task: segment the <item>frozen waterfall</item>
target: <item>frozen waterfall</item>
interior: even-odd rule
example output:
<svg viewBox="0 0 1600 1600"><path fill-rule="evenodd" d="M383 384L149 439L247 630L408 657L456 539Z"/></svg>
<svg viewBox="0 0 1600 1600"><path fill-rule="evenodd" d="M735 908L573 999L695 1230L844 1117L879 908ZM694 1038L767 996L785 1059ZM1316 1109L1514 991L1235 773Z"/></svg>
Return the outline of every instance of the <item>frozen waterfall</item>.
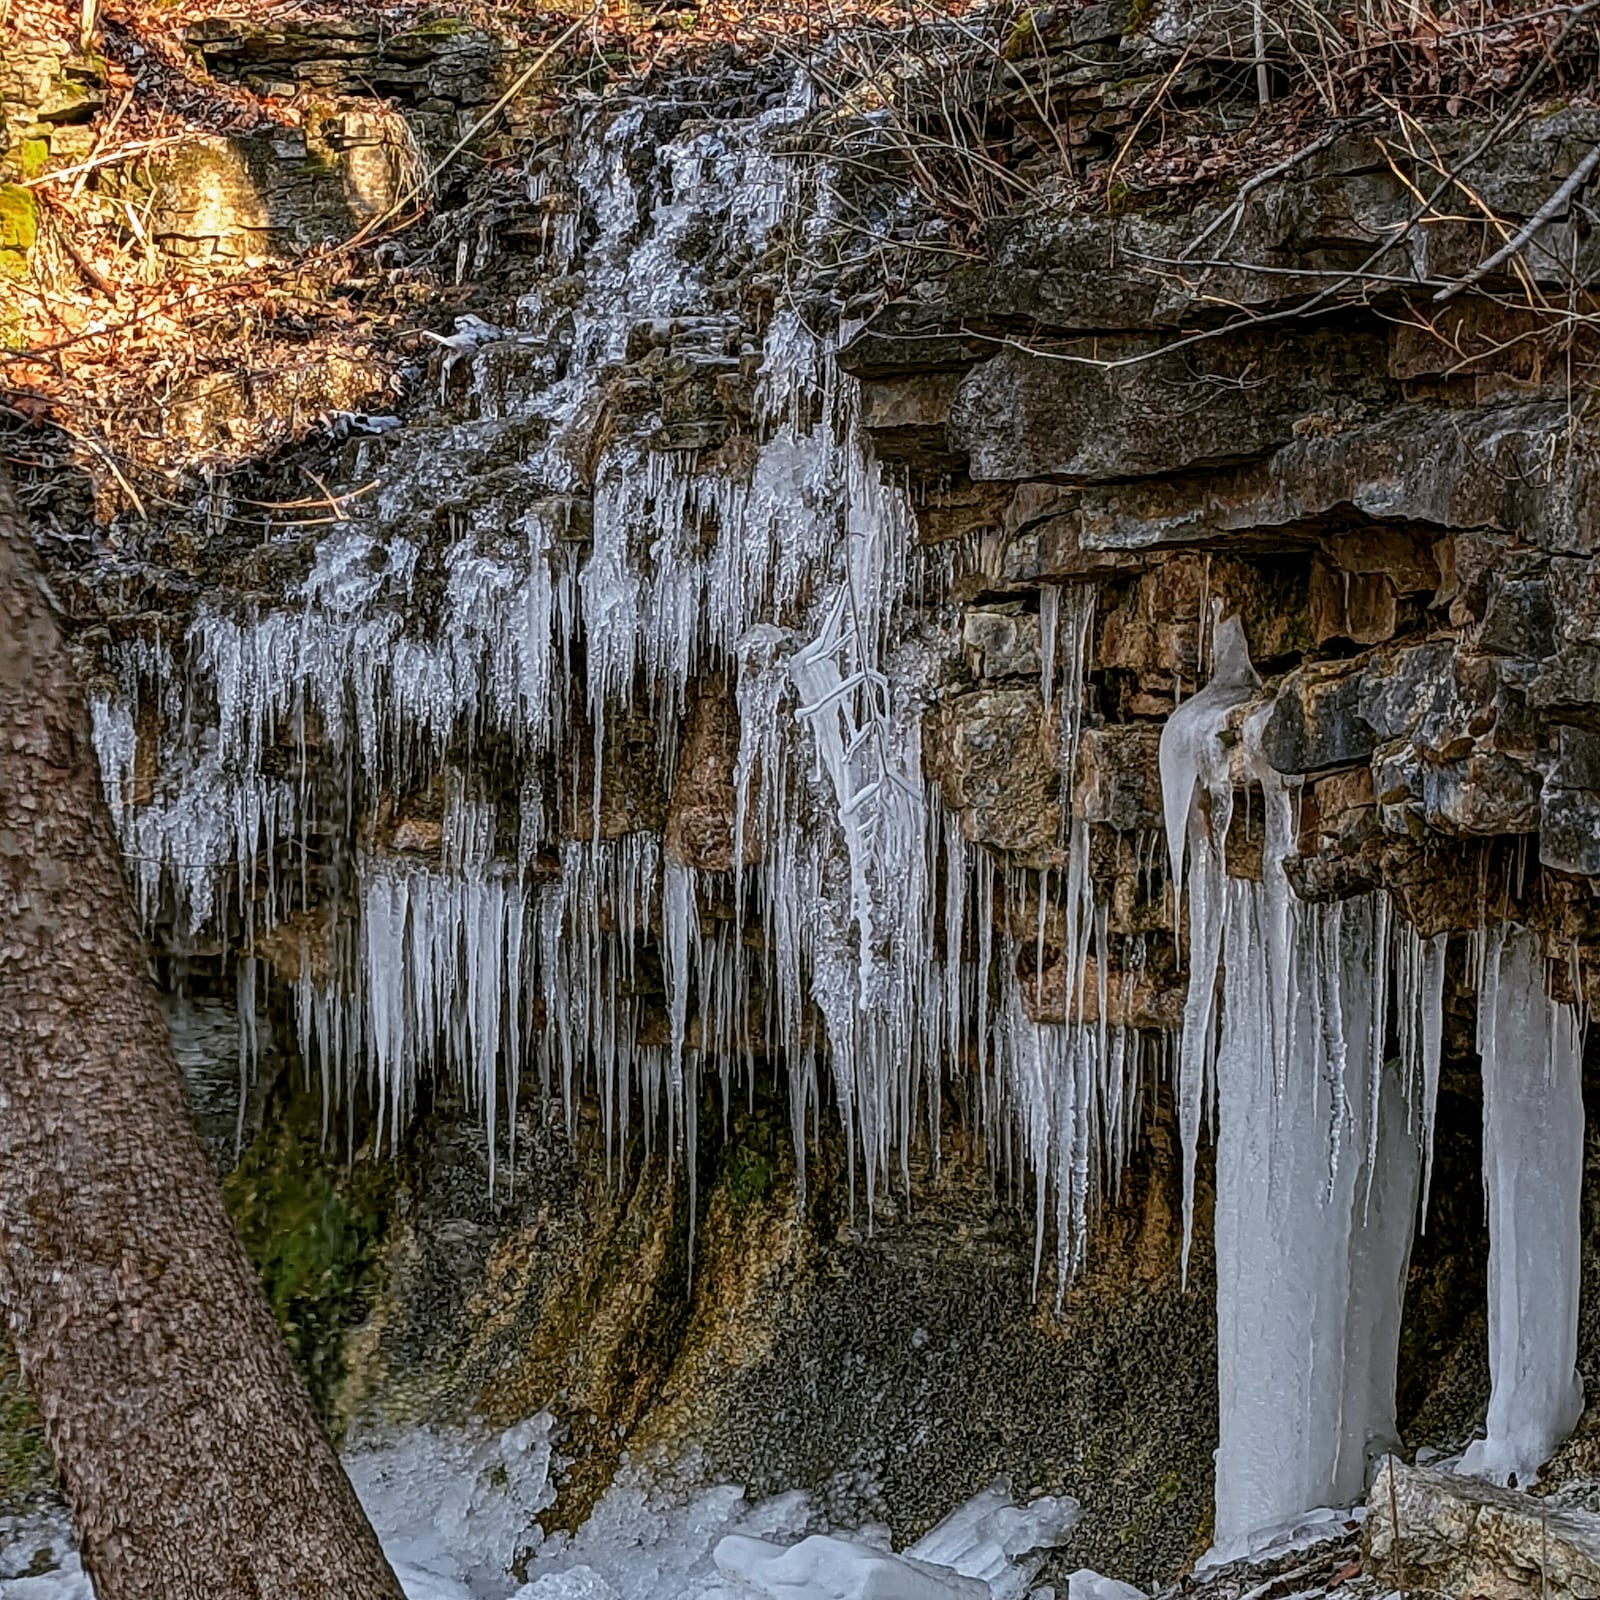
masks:
<svg viewBox="0 0 1600 1600"><path fill-rule="evenodd" d="M1187 930L1187 989L1177 1041L1129 1021L1147 933L1115 928L1074 791L1096 624L1093 585L1041 586L1039 704L1063 788L1055 845L1025 868L974 845L923 770L922 717L940 694L938 653L927 636L965 562L985 579L986 549L922 544L911 499L865 445L857 388L833 359L849 327L815 329L781 291L758 329L744 327L707 269L707 239L741 262L822 237L838 199L828 166L779 151L807 104L804 85L761 115L657 138L636 104L583 115L559 164L573 185L538 280L501 329L473 319L452 344L440 405L465 381L464 418L427 420L357 444L351 466L381 486L315 544L276 599L204 600L181 638L119 641L93 715L96 747L145 920L232 960L248 1073L263 985L283 986L331 1125L359 1091L376 1111L380 1143L399 1145L425 1083L445 1081L482 1120L494 1165L525 1081L562 1107L570 1131L592 1095L613 1167L635 1133L694 1189L700 1116L782 1069L802 1196L808 1136L830 1102L844 1128L852 1202L912 1184L914 1150L937 1162L946 1088L960 1084L993 1167L1034 1212L1037 1289L1053 1234L1057 1299L1085 1259L1096 1203L1120 1181L1155 1065L1175 1062L1187 1272L1202 1124L1215 1118L1220 1407L1215 1533L1219 1555L1314 1507L1359 1497L1374 1454L1396 1446L1395 1370L1412 1231L1427 1202L1442 1045L1446 937L1419 938L1380 892L1306 905L1290 889L1299 789L1261 754L1268 700L1237 617L1215 622L1213 676L1162 728L1159 764L1173 915ZM1583 1395L1574 1368L1582 1116L1577 1012L1549 1000L1533 936L1492 926L1480 938L1493 1401L1468 1469L1523 1480L1574 1422ZM652 362L749 389L749 430L712 443L675 429L658 398L618 411L618 380ZM726 707L730 838L697 854L669 822L703 702ZM1229 853L1259 804L1260 875ZM476 494L498 472L516 479L511 497Z"/></svg>
<svg viewBox="0 0 1600 1600"><path fill-rule="evenodd" d="M1576 1371L1580 1261L1580 1211L1584 1141L1580 1033L1576 1008L1549 1000L1537 936L1519 926L1499 924L1480 934L1478 1041L1482 1062L1484 1171L1489 1217L1489 1356L1492 1385L1485 1438L1470 1446L1461 1469L1499 1481L1525 1484L1573 1428L1583 1410L1584 1387Z"/></svg>
<svg viewBox="0 0 1600 1600"><path fill-rule="evenodd" d="M639 1132L694 1184L701 1102L714 1087L724 1109L781 1061L802 1188L808 1133L829 1101L847 1132L850 1192L868 1208L885 1181L908 1185L923 1129L935 1161L946 1084L973 1080L986 1147L1009 1184L1030 1187L1041 1243L1055 1231L1058 1294L1083 1258L1094 1204L1116 1179L1138 1127L1147 1039L1110 1018L1105 913L1088 870L1086 830L1062 810L1059 869L1002 868L968 842L923 773L921 721L939 670L916 607L939 606L963 552L919 544L913 505L863 443L856 387L832 359L848 328L815 332L781 295L760 333L744 328L710 280L705 241L737 260L818 237L836 200L827 166L777 151L808 103L802 81L784 105L661 140L636 105L593 108L551 169L567 175L571 222L550 231L542 275L507 328L470 318L451 342L439 403L464 388L465 421L427 421L352 446L377 488L321 539L281 599L205 600L182 637L115 646L112 689L94 703L96 749L147 922L236 958L250 1067L259 976L292 994L302 1056L321 1081L330 1125L358 1092L376 1109L382 1144L401 1141L426 1083L443 1080L482 1118L494 1162L525 1079L560 1103L573 1130L585 1094L598 1100L608 1162ZM676 442L660 408L619 420L611 412L618 373L665 360L750 387L752 430L717 447ZM695 857L655 808L672 805L701 696L730 707L732 841L715 861ZM1074 771L1094 613L1092 587L1047 591L1041 697L1064 774ZM1027 964L1060 922L1063 1013L1041 1021ZM1037 911L1037 941L994 927L999 903ZM478 496L487 471L516 476L509 501Z"/></svg>
<svg viewBox="0 0 1600 1600"><path fill-rule="evenodd" d="M1191 1227L1197 1146L1203 1107L1216 1104L1216 1242L1220 1413L1213 1559L1228 1559L1313 1508L1359 1500L1376 1456L1398 1447L1394 1389L1411 1237L1430 1164L1440 1065L1445 941L1398 926L1381 891L1330 905L1302 903L1284 872L1295 844L1296 782L1276 773L1261 753L1269 707L1237 617L1217 622L1214 678L1167 721L1159 756L1175 897L1187 901L1190 973L1177 1085L1185 1165L1185 1237ZM1493 1386L1487 1437L1468 1452L1462 1470L1525 1479L1573 1427L1583 1404L1575 1367L1583 1119L1576 1012L1548 999L1536 939L1500 924L1482 933L1479 1038L1483 1060L1485 1177L1491 1215L1490 1358ZM1236 788L1260 794L1263 831L1260 881L1228 872Z"/></svg>

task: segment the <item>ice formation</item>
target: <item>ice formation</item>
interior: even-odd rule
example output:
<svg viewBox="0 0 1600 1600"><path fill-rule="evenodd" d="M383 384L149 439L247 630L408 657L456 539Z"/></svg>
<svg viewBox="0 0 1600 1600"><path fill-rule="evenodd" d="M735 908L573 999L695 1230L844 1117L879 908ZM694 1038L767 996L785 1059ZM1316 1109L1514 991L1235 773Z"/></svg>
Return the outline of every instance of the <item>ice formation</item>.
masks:
<svg viewBox="0 0 1600 1600"><path fill-rule="evenodd" d="M498 1434L475 1428L414 1429L352 1447L345 1458L352 1482L409 1600L753 1600L762 1595L790 1600L1022 1600L1051 1545L1059 1543L1075 1520L1075 1503L1046 1497L1018 1505L999 1484L981 1492L899 1557L892 1552L884 1529L828 1526L804 1492L793 1491L752 1503L737 1485L685 1481L681 1465L670 1477L627 1468L576 1532L545 1534L536 1519L555 1499L555 1420L544 1412ZM63 1520L46 1516L0 1522L0 1600L95 1600ZM909 1575L917 1587L887 1587Z"/></svg>
<svg viewBox="0 0 1600 1600"><path fill-rule="evenodd" d="M1066 1600L1146 1600L1144 1592L1133 1585L1103 1575L1091 1569L1081 1568L1069 1575Z"/></svg>
<svg viewBox="0 0 1600 1600"><path fill-rule="evenodd" d="M781 1060L802 1184L808 1132L830 1100L847 1132L852 1197L910 1177L918 1134L937 1130L946 1083L969 1082L991 1160L1033 1202L1039 1279L1053 1232L1058 1296L1083 1259L1095 1200L1115 1184L1140 1122L1142 1083L1167 1044L1124 1025L1112 984L1136 980L1135 942L1116 967L1072 794L1095 607L1089 584L1042 589L1040 690L1066 780L1057 866L1023 873L970 846L922 772L921 714L935 687L911 609L937 605L955 557L918 544L912 505L862 444L855 389L820 336L781 297L757 350L706 280L704 232L748 256L821 235L834 201L827 167L774 153L806 102L803 88L761 116L658 140L638 104L595 109L562 157L576 190L513 328L472 322L445 336L444 399L465 383L468 423L398 430L359 449L479 451L460 474L504 466L501 424L516 424L518 516L468 496L438 461L413 459L316 546L301 579L278 604L205 604L180 642L127 641L94 708L94 741L146 920L234 956L247 1076L266 982L290 983L304 1058L321 1076L330 1124L359 1089L398 1143L425 1081L443 1078L477 1111L498 1154L529 1076L575 1121L581 1096L598 1098L608 1160L638 1131L694 1184L699 1119L714 1084L723 1104ZM1384 894L1306 906L1289 889L1297 793L1262 757L1263 693L1237 618L1215 623L1212 678L1164 726L1159 763L1174 912L1186 921L1189 986L1175 1052L1187 1265L1199 1141L1208 1106L1216 1113L1220 1426L1217 1548L1360 1491L1371 1454L1394 1445L1394 1371L1411 1227L1426 1205L1439 1077L1445 944L1399 925ZM1577 1023L1547 1001L1526 941L1488 930L1483 1013L1496 1395L1477 1468L1520 1476L1571 1420ZM624 794L641 721L650 783L671 790L690 713L709 684L738 709L731 850L725 870L696 865ZM755 425L735 449L680 445L657 413L601 428L611 383L639 341L715 373L754 376ZM1260 881L1228 872L1237 790L1261 797ZM1562 1220L1539 1253L1515 1246L1532 1205ZM647 990L664 986L665 1035L646 1026ZM429 533L414 501L433 482L441 498ZM1530 1131L1550 1117L1561 1136L1537 1150ZM983 542L960 554L983 569L996 552Z"/></svg>
<svg viewBox="0 0 1600 1600"><path fill-rule="evenodd" d="M1284 870L1294 851L1295 790L1261 755L1269 705L1236 618L1215 626L1215 673L1209 684L1174 712L1161 736L1160 767L1175 901L1187 901L1190 967L1177 1082L1185 1169L1185 1239L1191 1225L1197 1144L1204 1107L1216 1104L1216 1243L1220 1414L1213 1560L1248 1553L1266 1535L1325 1505L1346 1505L1362 1496L1374 1457L1396 1448L1395 1383L1411 1234L1430 1180L1442 1034L1445 939L1398 926L1383 892L1326 905L1301 903ZM1479 934L1479 1044L1483 1062L1485 1175L1490 1214L1490 1352L1493 1389L1486 1437L1469 1450L1462 1470L1525 1481L1578 1419L1584 1391L1575 1371L1583 1118L1578 1015L1548 997L1536 939L1519 928L1498 924ZM1227 859L1238 789L1261 794L1261 879L1230 876Z"/></svg>
<svg viewBox="0 0 1600 1600"><path fill-rule="evenodd" d="M1580 1216L1584 1139L1579 1018L1574 1007L1548 998L1538 937L1520 926L1498 923L1479 935L1478 1043L1483 1073L1484 1182L1488 1201L1490 1244L1488 1301L1491 1390L1485 1437L1468 1448L1460 1469L1501 1482L1526 1483L1575 1425L1583 1409L1584 1386L1576 1370L1581 1236Z"/></svg>
<svg viewBox="0 0 1600 1600"><path fill-rule="evenodd" d="M909 1557L871 1550L827 1535L812 1535L788 1548L744 1535L729 1535L719 1544L716 1554L718 1569L749 1593L764 1600L989 1600L989 1587L978 1580L935 1568Z"/></svg>
<svg viewBox="0 0 1600 1600"><path fill-rule="evenodd" d="M937 1125L947 1077L971 1074L992 1150L1057 1234L1061 1283L1081 1259L1090 1213L1137 1131L1142 1044L1105 1020L1104 908L1096 905L1082 826L1063 815L1064 872L1003 874L966 842L922 772L920 722L932 666L906 602L937 602L951 557L918 544L913 509L861 441L855 385L835 368L832 345L780 301L757 351L718 303L689 235L710 228L735 253L815 238L834 204L827 169L773 151L806 102L803 85L772 111L658 142L637 106L598 108L576 131L561 166L574 174L576 222L551 233L545 282L582 283L580 299L531 290L512 329L470 319L448 336L444 396L465 385L472 418L444 435L500 464L497 425L515 423L520 480L536 484L509 530L435 461L407 461L319 543L300 582L278 604L204 604L182 641L121 646L116 687L94 704L95 742L146 920L235 955L247 1035L273 975L291 983L302 1053L323 1082L330 1123L357 1090L376 1108L385 1144L401 1139L424 1082L441 1076L480 1114L494 1152L515 1124L504 1112L529 1074L574 1117L581 1094L598 1096L610 1156L637 1127L693 1180L702 1092L716 1082L723 1103L766 1062L782 1059L802 1180L807 1131L830 1099L848 1131L851 1189L870 1205L885 1180L908 1182L919 1130ZM672 789L686 720L705 684L722 684L739 712L730 869L693 866L613 792L635 763L629 729L646 724L653 783ZM641 341L717 372L754 371L756 429L737 451L663 447L658 414L596 434L609 382ZM1070 774L1079 735L1094 591L1081 585L1046 592L1043 697ZM995 892L1065 919L1067 1019L1030 1019L1024 946L992 929ZM659 948L668 1037L646 1030L641 953ZM414 502L437 477L441 502L426 533ZM400 430L360 450L431 450Z"/></svg>
<svg viewBox="0 0 1600 1600"><path fill-rule="evenodd" d="M1212 682L1174 712L1162 734L1160 764L1175 895L1187 901L1190 973L1179 1062L1180 1130L1185 1151L1185 1235L1191 1225L1194 1170L1203 1107L1216 1101L1216 1242L1220 1409L1214 1552L1245 1552L1252 1536L1318 1506L1349 1503L1363 1493L1369 1457L1395 1444L1394 1394L1401 1306L1423 1163L1410 1091L1431 1097L1438 1073L1437 994L1428 986L1438 955L1393 923L1386 897L1370 895L1327 906L1302 903L1284 871L1294 847L1295 790L1260 754L1267 711L1239 621L1229 617L1216 625ZM1227 860L1236 786L1260 788L1263 862L1259 881L1229 875Z"/></svg>
<svg viewBox="0 0 1600 1600"><path fill-rule="evenodd" d="M1022 1600L1049 1550L1064 1543L1079 1521L1080 1507L1074 1499L1046 1496L1018 1505L1003 1478L965 1503L903 1552L905 1557L942 1571L947 1570L982 1583L993 1600Z"/></svg>
<svg viewBox="0 0 1600 1600"><path fill-rule="evenodd" d="M526 1561L543 1541L536 1517L555 1502L553 1418L543 1412L497 1434L470 1427L420 1429L349 1449L344 1462L358 1496L410 1600L432 1592L444 1600L506 1591L511 1568Z"/></svg>

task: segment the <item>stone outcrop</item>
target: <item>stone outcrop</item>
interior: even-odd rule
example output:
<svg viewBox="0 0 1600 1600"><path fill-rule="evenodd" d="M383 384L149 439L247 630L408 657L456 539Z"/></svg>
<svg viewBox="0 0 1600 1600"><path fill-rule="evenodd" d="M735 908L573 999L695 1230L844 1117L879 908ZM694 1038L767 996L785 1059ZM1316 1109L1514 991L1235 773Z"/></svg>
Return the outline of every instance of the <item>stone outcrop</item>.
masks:
<svg viewBox="0 0 1600 1600"><path fill-rule="evenodd" d="M1382 1466L1372 1489L1362 1541L1365 1560L1373 1576L1400 1591L1476 1596L1486 1600L1584 1600L1600 1593L1600 1517L1478 1481L1390 1461Z"/></svg>
<svg viewBox="0 0 1600 1600"><path fill-rule="evenodd" d="M983 546L983 569L962 625L967 661L979 683L937 713L940 781L974 837L1033 861L1043 846L1027 824L1056 794L1032 755L986 769L986 736L1027 752L1020 688L1036 647L1032 611L1041 586L1093 582L1101 595L1087 761L1106 738L1144 771L1084 789L1085 814L1123 828L1156 826L1153 743L1138 741L1203 674L1205 596L1242 610L1254 656L1275 674L1265 753L1278 771L1303 776L1301 889L1323 895L1406 877L1411 856L1534 840L1544 884L1591 875L1600 856L1600 799L1594 768L1596 461L1593 422L1563 358L1541 345L1541 315L1504 303L1513 267L1482 286L1502 297L1431 304L1436 285L1472 268L1493 246L1481 223L1459 220L1407 231L1413 197L1367 136L1352 132L1242 199L1210 202L1183 219L1024 217L991 225L988 262L958 269L876 312L841 355L863 384L863 416L882 453L942 489L968 482L975 491L939 532ZM1478 159L1473 178L1512 225L1538 211L1600 132L1595 112L1573 109L1533 119ZM1552 288L1572 261L1582 279L1595 239L1579 205L1546 220L1519 269ZM1478 893L1466 884L1453 902L1435 892L1421 917L1435 927L1475 925ZM1435 130L1440 150L1462 155L1484 130L1459 123ZM1600 927L1567 922L1585 969L1594 973ZM1357 265L1391 238L1375 285L1360 282ZM913 446L901 418L919 419Z"/></svg>

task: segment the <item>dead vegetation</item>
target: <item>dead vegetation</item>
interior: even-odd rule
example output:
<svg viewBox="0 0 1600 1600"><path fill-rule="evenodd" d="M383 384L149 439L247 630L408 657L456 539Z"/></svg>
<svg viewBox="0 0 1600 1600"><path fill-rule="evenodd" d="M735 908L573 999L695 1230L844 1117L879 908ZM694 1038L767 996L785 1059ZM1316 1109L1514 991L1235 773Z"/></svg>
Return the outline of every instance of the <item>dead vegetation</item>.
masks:
<svg viewBox="0 0 1600 1600"><path fill-rule="evenodd" d="M913 0L898 27L839 27L831 50L809 62L826 102L818 124L832 126L846 160L861 158L863 118L915 182L928 206L981 248L974 226L1026 206L1123 211L1181 203L1200 192L1280 174L1345 127L1385 123L1410 143L1421 125L1442 120L1493 120L1528 105L1591 100L1600 58L1600 5L1519 0L1468 0L1436 10L1424 0L1256 0L1134 5L1148 16L1146 29L1123 30L1122 7L1013 4L962 14Z"/></svg>
<svg viewBox="0 0 1600 1600"><path fill-rule="evenodd" d="M1600 0L1558 5L1534 0L1138 0L1129 5L954 5L913 0L741 5L732 0L650 9L610 1L545 9L522 0L465 0L444 12L406 0L353 0L321 11L293 0L230 0L224 14L238 26L316 39L319 28L367 30L378 49L410 30L473 29L494 45L495 88L445 148L422 149L410 110L374 94L361 103L368 128L388 117L391 178L382 200L332 238L221 261L170 248L155 227L163 172L178 152L210 138L310 137L327 110L315 87L283 94L209 71L191 30L219 14L215 0L119 0L85 13L76 0L0 0L0 29L94 67L98 98L70 141L33 171L13 153L6 195L29 216L27 271L0 276L0 448L34 473L72 457L98 484L102 517L185 503L194 478L261 455L344 412L385 409L425 351L421 330L447 316L489 248L496 196L527 182L529 149L558 138L573 97L643 87L725 63L775 58L809 75L817 103L797 142L845 176L844 247L891 284L985 250L987 225L1010 214L1073 211L1175 213L1205 197L1234 196L1160 271L1190 277L1240 268L1233 242L1254 195L1353 133L1371 139L1415 191L1414 214L1394 238L1288 313L1309 316L1339 299L1382 292L1390 255L1410 234L1465 215L1487 223L1499 244L1477 272L1437 286L1441 302L1509 271L1520 277L1511 324L1408 308L1403 314L1459 344L1464 366L1506 339L1529 345L1531 363L1569 362L1595 314L1576 271L1552 294L1548 273L1525 270L1542 221L1502 221L1476 194L1472 163L1538 106L1589 101L1600 65ZM1482 129L1467 154L1440 154L1428 129L1443 120ZM881 201L886 183L915 202L890 219ZM1573 204L1587 168L1551 204Z"/></svg>

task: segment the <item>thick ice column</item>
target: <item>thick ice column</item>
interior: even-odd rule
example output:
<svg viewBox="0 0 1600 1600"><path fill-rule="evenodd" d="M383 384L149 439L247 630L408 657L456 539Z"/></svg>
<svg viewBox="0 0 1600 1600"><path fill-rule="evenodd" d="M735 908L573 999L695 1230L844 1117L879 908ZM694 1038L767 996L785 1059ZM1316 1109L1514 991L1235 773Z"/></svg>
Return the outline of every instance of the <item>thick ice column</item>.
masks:
<svg viewBox="0 0 1600 1600"><path fill-rule="evenodd" d="M1291 917L1289 1002L1280 1028L1274 1028L1265 953L1267 898L1260 886L1229 881L1222 1038L1217 1054L1218 1112L1216 1243L1218 1269L1219 1405L1214 1552L1219 1558L1247 1549L1251 1535L1288 1523L1306 1510L1359 1497L1361 1473L1350 1486L1341 1482L1339 1452L1347 1427L1365 1438L1365 1378L1352 1394L1347 1317L1354 1293L1352 1229L1363 1194L1364 1106L1371 1040L1372 903L1368 899L1331 907L1294 906ZM1361 1420L1346 1420L1353 1403Z"/></svg>
<svg viewBox="0 0 1600 1600"><path fill-rule="evenodd" d="M1206 1087L1211 1076L1215 1020L1215 989L1220 953L1226 871L1226 844L1233 794L1226 753L1219 738L1229 713L1244 703L1261 687L1239 618L1218 619L1213 629L1216 667L1211 680L1169 717L1160 735L1158 760L1175 918L1188 888L1190 976L1185 1004L1177 1084L1184 1187L1182 1257L1186 1275L1192 1230L1196 1160Z"/></svg>
<svg viewBox="0 0 1600 1600"><path fill-rule="evenodd" d="M1488 1304L1491 1389L1486 1436L1468 1449L1461 1470L1501 1482L1526 1483L1575 1425L1583 1408L1583 1384L1575 1369L1580 1271L1580 1212L1584 1135L1579 1031L1575 1011L1548 998L1537 937L1524 928L1502 924L1488 931L1478 1010L1478 1038L1484 1089L1484 1173L1490 1229Z"/></svg>
<svg viewBox="0 0 1600 1600"><path fill-rule="evenodd" d="M1403 1300L1418 1209L1422 1158L1405 1093L1401 1061L1393 1057L1383 1064L1376 1117L1375 1162L1358 1177L1351 1243L1351 1287L1347 1313L1343 1422L1333 1495L1336 1504L1355 1499L1364 1492L1373 1462L1400 1446L1396 1415L1396 1386Z"/></svg>
<svg viewBox="0 0 1600 1600"><path fill-rule="evenodd" d="M1244 1552L1253 1538L1317 1508L1360 1498L1370 1451L1393 1443L1395 1359L1420 1160L1404 1109L1401 1065L1385 1065L1390 959L1387 904L1372 896L1328 907L1302 904L1293 893L1283 866L1295 851L1294 789L1260 754L1265 708L1245 717L1232 761L1219 738L1232 715L1259 687L1236 620L1217 626L1217 677L1170 719L1159 752L1171 863L1189 901L1190 971L1179 1072L1180 1125L1189 1185L1208 1078L1215 1084L1218 1123L1215 1228L1218 1280L1219 1441L1216 1457L1215 1558ZM1261 785L1265 834L1260 883L1228 877L1225 852L1235 782L1246 775ZM1219 1040L1214 995L1219 967L1224 977Z"/></svg>

